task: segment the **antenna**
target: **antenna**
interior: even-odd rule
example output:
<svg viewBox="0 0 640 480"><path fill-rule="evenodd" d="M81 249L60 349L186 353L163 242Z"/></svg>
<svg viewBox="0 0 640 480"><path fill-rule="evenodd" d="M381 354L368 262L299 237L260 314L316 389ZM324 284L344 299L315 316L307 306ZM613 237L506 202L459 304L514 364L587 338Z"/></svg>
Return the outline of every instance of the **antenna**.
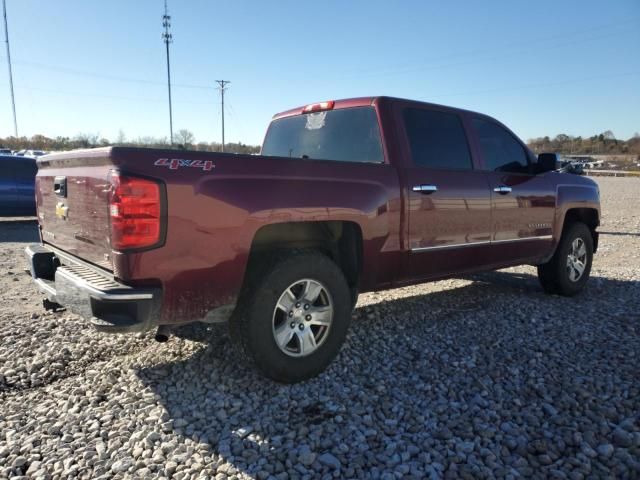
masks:
<svg viewBox="0 0 640 480"><path fill-rule="evenodd" d="M9 81L11 97L13 113L14 128L14 132L16 139L18 136L18 132L16 112L14 91L12 73L12 68L10 55L10 51L7 19L6 4L6 0L3 0L3 10L5 33L6 51L8 66L9 77Z"/></svg>
<svg viewBox="0 0 640 480"><path fill-rule="evenodd" d="M219 89L221 94L221 105L222 127L222 152L226 151L225 150L225 130L224 117L225 119L224 112L224 94L228 84L232 83L227 80L216 80L217 84L219 85Z"/></svg>
<svg viewBox="0 0 640 480"><path fill-rule="evenodd" d="M163 42L165 43L166 49L167 75L168 90L169 110L170 136L170 144L173 145L173 133L172 110L171 85L170 66L169 44L173 41L170 31L171 23L171 17L168 12L167 0L164 0L164 7L163 24L164 31L162 35Z"/></svg>

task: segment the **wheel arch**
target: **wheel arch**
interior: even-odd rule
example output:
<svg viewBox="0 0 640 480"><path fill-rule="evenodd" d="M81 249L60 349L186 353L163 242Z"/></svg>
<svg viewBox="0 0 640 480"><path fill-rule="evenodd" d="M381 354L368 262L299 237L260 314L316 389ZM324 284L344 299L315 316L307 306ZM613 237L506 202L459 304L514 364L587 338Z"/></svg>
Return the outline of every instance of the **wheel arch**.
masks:
<svg viewBox="0 0 640 480"><path fill-rule="evenodd" d="M355 222L339 220L320 221L283 222L265 225L257 230L252 240L245 277L265 259L275 253L290 250L313 249L321 252L333 260L343 272L350 288L357 289L362 271L363 261L363 238L361 226Z"/></svg>
<svg viewBox="0 0 640 480"><path fill-rule="evenodd" d="M570 225L576 222L584 223L590 230L593 242L593 252L596 253L598 246L598 234L596 230L600 223L599 211L595 208L589 207L571 207L565 213L562 225L562 232L563 234Z"/></svg>

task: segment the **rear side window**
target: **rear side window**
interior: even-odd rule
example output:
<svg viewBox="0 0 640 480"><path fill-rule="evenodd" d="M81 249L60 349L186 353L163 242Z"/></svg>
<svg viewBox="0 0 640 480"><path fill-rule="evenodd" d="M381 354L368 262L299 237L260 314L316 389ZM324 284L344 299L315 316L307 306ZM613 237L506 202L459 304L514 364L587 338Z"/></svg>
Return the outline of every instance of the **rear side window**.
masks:
<svg viewBox="0 0 640 480"><path fill-rule="evenodd" d="M383 162L383 153L380 132L376 113L373 107L354 107L306 114L283 118L273 121L268 130L262 149L262 155L355 162Z"/></svg>
<svg viewBox="0 0 640 480"><path fill-rule="evenodd" d="M475 118L473 122L474 127L477 132L486 168L492 171L516 173L529 173L528 157L522 145L515 139L511 133L495 123L481 119Z"/></svg>
<svg viewBox="0 0 640 480"><path fill-rule="evenodd" d="M472 161L465 132L459 116L453 113L431 110L409 108L404 111L404 122L410 145L413 162L416 165L431 168L467 170L472 169Z"/></svg>

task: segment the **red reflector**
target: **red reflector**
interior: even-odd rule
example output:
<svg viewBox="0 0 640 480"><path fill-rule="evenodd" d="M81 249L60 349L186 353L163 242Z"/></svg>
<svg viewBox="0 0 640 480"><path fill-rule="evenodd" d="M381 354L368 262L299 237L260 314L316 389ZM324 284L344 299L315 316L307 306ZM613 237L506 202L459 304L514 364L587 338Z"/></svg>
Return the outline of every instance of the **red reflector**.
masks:
<svg viewBox="0 0 640 480"><path fill-rule="evenodd" d="M324 102L316 103L307 105L302 109L302 113L306 113L333 109L336 101L326 101Z"/></svg>
<svg viewBox="0 0 640 480"><path fill-rule="evenodd" d="M160 241L162 216L160 185L156 182L150 180L133 177L124 176L112 171L109 178L111 185L109 197L109 213L111 224L111 245L114 250L136 249L154 246Z"/></svg>

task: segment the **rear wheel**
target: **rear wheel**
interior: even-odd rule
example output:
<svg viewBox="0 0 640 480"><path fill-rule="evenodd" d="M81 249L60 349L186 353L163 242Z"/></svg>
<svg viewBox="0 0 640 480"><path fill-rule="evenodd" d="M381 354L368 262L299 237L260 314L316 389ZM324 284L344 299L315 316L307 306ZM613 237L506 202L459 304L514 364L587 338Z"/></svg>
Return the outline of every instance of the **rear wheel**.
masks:
<svg viewBox="0 0 640 480"><path fill-rule="evenodd" d="M538 266L538 276L543 289L548 293L572 296L582 291L589 277L593 258L593 240L589 229L584 223L576 222L567 227L551 260L545 264Z"/></svg>
<svg viewBox="0 0 640 480"><path fill-rule="evenodd" d="M250 362L265 375L280 382L293 383L313 377L323 371L336 356L345 338L351 315L351 293L343 273L334 262L324 255L311 251L287 253L265 266L258 272L253 272L239 304L239 310L230 323L231 333Z"/></svg>

